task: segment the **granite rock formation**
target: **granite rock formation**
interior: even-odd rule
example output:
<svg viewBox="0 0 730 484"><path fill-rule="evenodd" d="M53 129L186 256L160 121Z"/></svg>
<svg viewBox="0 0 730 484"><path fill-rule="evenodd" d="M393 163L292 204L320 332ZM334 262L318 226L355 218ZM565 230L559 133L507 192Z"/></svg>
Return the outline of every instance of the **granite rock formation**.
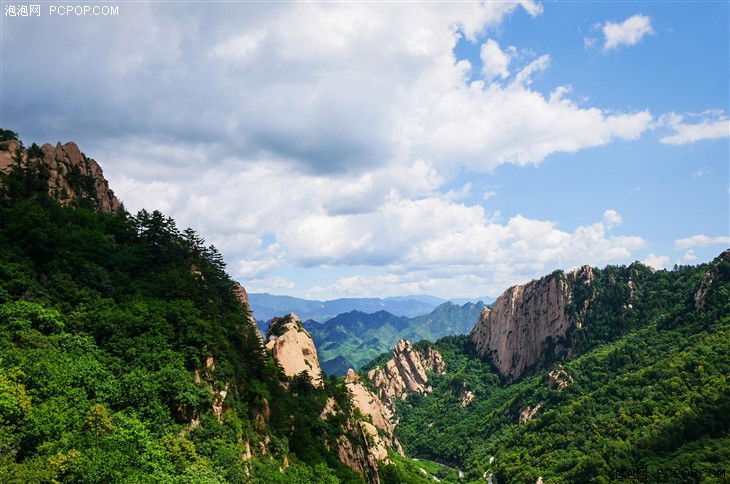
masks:
<svg viewBox="0 0 730 484"><path fill-rule="evenodd" d="M115 196L108 183L99 164L81 152L75 143L69 142L63 145L59 142L54 146L50 144L45 144L40 148L42 155L26 148L17 140L0 141L0 172L7 173L15 166L26 166L29 161L40 162L48 172L48 187L49 195L57 199L61 205L66 206L88 201L94 204L98 210L109 212L115 212L123 210L123 205Z"/></svg>
<svg viewBox="0 0 730 484"><path fill-rule="evenodd" d="M445 366L442 356L435 350L429 347L424 352L414 349L410 342L406 340L400 340L393 349L392 358L382 367L376 367L368 373L368 378L378 390L379 396L382 400L390 404L394 398L406 398L410 392L427 393L432 389L428 382L427 370L440 374L445 373Z"/></svg>
<svg viewBox="0 0 730 484"><path fill-rule="evenodd" d="M268 339L266 347L273 355L278 364L282 367L287 377L293 377L303 372L307 372L313 385L320 387L323 383L320 365L316 349L311 337L302 325L301 320L292 313L282 318L273 318L269 324Z"/></svg>
<svg viewBox="0 0 730 484"><path fill-rule="evenodd" d="M584 301L585 306L575 314L569 312L574 288L578 285L590 286L593 279L592 267L585 266L568 273L557 271L550 275L524 285L517 285L510 288L497 298L490 308L484 308L470 336L479 355L487 358L507 381L517 380L529 369L538 366L551 345L553 351L562 351L561 343L572 326L580 328L582 323L580 318L587 308L589 300Z"/></svg>

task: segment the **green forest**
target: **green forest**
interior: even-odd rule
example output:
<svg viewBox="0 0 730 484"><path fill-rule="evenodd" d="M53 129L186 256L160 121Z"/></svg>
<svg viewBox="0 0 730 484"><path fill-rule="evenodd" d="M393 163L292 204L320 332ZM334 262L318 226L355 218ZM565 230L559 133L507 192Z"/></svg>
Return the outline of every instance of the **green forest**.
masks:
<svg viewBox="0 0 730 484"><path fill-rule="evenodd" d="M353 417L351 398L341 381L327 379L323 388L314 388L305 375L287 380L271 356L266 353L228 274L221 254L192 229L180 230L172 219L159 212L107 213L96 210L92 179L80 172L70 181L81 194L71 206L61 207L48 189L48 168L40 161L44 153L33 144L24 163L20 153L10 173L0 175L0 479L1 483L102 482L197 483L250 482L363 482L363 478L340 463L331 443L344 432L345 420ZM318 416L330 396L343 413L323 421ZM14 139L14 132L2 131L3 140Z"/></svg>
<svg viewBox="0 0 730 484"><path fill-rule="evenodd" d="M544 372L506 386L487 364L476 356L473 343L465 336L443 338L432 345L445 357L447 374L432 375L434 391L428 395L412 395L398 406L400 422L395 432L410 456L434 459L465 470L467 480L480 480L491 474L496 483L535 483L540 476L547 482L610 482L628 470L647 471L643 482L715 482L706 475L670 476L669 469L726 470L730 467L730 262L727 252L712 263L694 267L677 267L672 271L654 271L639 264L594 270L593 294L574 294L572 311L582 307L586 297L592 298L581 329L568 334L566 345L575 357L561 365L560 355L554 355L553 370L564 371L566 386L562 389ZM711 272L712 283L699 309L694 296L706 272ZM524 410L539 408L528 422L519 418ZM463 407L461 398L468 390L475 395L472 401Z"/></svg>
<svg viewBox="0 0 730 484"><path fill-rule="evenodd" d="M49 189L49 174L40 148L35 145L13 154L18 161L9 172L0 174L0 483L237 483L436 482L484 482L490 475L494 483L610 482L628 470L647 470L644 482L721 482L707 478L655 477L658 469L728 470L730 463L730 259L727 252L710 263L658 272L638 263L595 269L591 289L576 287L569 311L582 322L546 353L537 373L508 384L479 356L468 336L452 336L414 346L436 348L446 361L446 375L428 375L434 391L426 395L414 394L396 403L399 422L394 433L411 459L391 453L392 464L380 465L378 474L360 475L339 461L337 441L344 437L355 447L368 447L362 432L353 431L361 415L341 378L325 377L322 387L313 387L305 373L288 379L262 343L218 250L192 229L182 229L161 212L100 212L90 176L75 172L67 179L78 196L64 207ZM324 418L319 414L331 398L337 411ZM0 142L16 139L13 132L1 131ZM390 358L387 353L365 366L365 370Z"/></svg>

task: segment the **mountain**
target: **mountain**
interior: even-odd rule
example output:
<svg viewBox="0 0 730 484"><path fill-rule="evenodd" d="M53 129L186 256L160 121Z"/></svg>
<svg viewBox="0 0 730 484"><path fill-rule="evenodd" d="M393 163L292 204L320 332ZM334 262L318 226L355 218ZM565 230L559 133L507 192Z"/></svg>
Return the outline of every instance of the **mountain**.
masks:
<svg viewBox="0 0 730 484"><path fill-rule="evenodd" d="M481 302L475 303L466 303L462 307L446 301L428 314L412 318L397 316L386 311L371 313L352 311L337 316L321 324L311 320L304 323L305 328L310 332L322 359L322 368L326 373L341 376L345 374L348 368L357 369L380 354L389 351L400 338L418 342L423 339L434 341L442 336L468 333L485 305Z"/></svg>
<svg viewBox="0 0 730 484"><path fill-rule="evenodd" d="M258 320L268 322L271 318L294 312L303 320L310 319L321 322L331 319L340 314L356 311L367 313L375 313L379 311L385 311L398 316L413 317L428 313L445 301L431 296L420 296L394 297L382 299L378 298L346 298L324 301L310 300L286 296L278 296L265 293L251 293L250 297L252 309Z"/></svg>
<svg viewBox="0 0 730 484"><path fill-rule="evenodd" d="M191 228L183 230L159 211L128 213L113 196L99 168L71 144L25 147L11 131L0 130L0 477L9 484L32 482L309 483L477 483L604 482L638 477L649 482L720 482L726 480L730 453L730 248L709 263L656 271L640 263L555 273L505 291L489 309L475 305L438 307L427 317L414 319L381 311L369 314L352 310L321 324L288 314L271 320L264 339L256 327L246 290L226 273L222 255ZM364 375L348 370L345 379L322 375L323 352L315 343L315 330L326 328L324 345L339 344L350 349L329 360L338 368L391 333L414 331L457 331L462 323L444 320L461 314L477 322L469 334L442 337L434 342L397 340L390 350L362 367Z"/></svg>
<svg viewBox="0 0 730 484"><path fill-rule="evenodd" d="M404 396L403 383L389 384L382 374L401 374L387 354L367 366L372 386L406 397L391 399L398 423L393 432L408 456L432 459L447 465L435 474L443 482L484 482L502 483L597 482L626 478L630 472L640 473L649 482L701 482L725 478L730 461L730 316L730 248L708 264L656 271L639 263L598 269L586 266L570 272L557 271L533 282L507 289L482 315L470 335L452 336L416 346L421 355L438 354L443 361L438 371L425 372L431 392L423 392L422 385ZM413 466L398 460L394 474ZM418 380L403 376L402 382Z"/></svg>
<svg viewBox="0 0 730 484"><path fill-rule="evenodd" d="M179 230L174 220L157 211L129 214L112 195L99 167L71 144L26 148L12 131L0 131L0 356L0 481L10 484L32 482L309 483L379 483L384 469L392 465L391 450L397 454L391 423L380 419L383 403L363 385L321 377L315 346L297 318L290 316L273 320L268 330L267 347L254 323L245 289L227 275L222 256L192 229ZM354 406L354 391L361 407Z"/></svg>
<svg viewBox="0 0 730 484"><path fill-rule="evenodd" d="M486 307L484 302L480 301L476 303L468 302L458 305L452 302L447 302L440 305L428 314L413 318L410 326L416 328L421 331L422 336L414 335L411 339L415 340L422 339L427 339L433 342L440 337L450 335L465 334L469 333L474 326L475 322L481 313Z"/></svg>
<svg viewBox="0 0 730 484"><path fill-rule="evenodd" d="M47 195L63 206L90 206L106 212L117 212L123 210L122 203L118 200L109 186L98 163L81 152L75 143L70 142L63 145L59 142L54 146L47 143L40 147L35 144L26 149L13 132L3 129L0 138L0 173L22 175L25 168L38 169L39 186L29 186L16 182L18 177L6 177L4 188L10 197L14 197L31 195L33 191L47 190ZM28 164L32 160L39 162Z"/></svg>
<svg viewBox="0 0 730 484"><path fill-rule="evenodd" d="M543 369L550 359L563 352L568 352L569 346L566 342L566 336L570 330L582 327L583 321L594 295L584 296L585 306L575 308L574 295L593 292L592 284L594 277L593 269L589 265L568 273L557 271L548 276L526 284L511 287L494 302L491 308L484 309L471 333L471 338L480 356L487 356L501 375L511 381L519 378L529 369ZM627 305L635 304L633 297L629 297ZM630 273L625 283L630 286L631 277ZM614 277L614 287L617 282Z"/></svg>

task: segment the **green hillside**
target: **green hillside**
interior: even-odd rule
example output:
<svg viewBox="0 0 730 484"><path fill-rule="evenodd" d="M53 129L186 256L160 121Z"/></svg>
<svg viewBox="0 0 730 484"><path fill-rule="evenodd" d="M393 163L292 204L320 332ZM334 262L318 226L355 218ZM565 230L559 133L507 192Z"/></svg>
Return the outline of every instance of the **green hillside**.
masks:
<svg viewBox="0 0 730 484"><path fill-rule="evenodd" d="M370 314L359 311L344 313L321 324L309 321L306 326L316 345L323 370L329 374L341 376L345 374L348 368L358 369L383 352L389 352L400 338L415 341L423 339L434 341L443 336L468 333L474 325L481 311L485 307L482 302L459 305L447 302L440 305L428 314L412 318L394 315L386 311L380 311Z"/></svg>
<svg viewBox="0 0 730 484"><path fill-rule="evenodd" d="M341 382L326 380L324 388L314 388L306 377L287 380L270 355L266 354L226 271L221 255L192 230L178 230L174 221L158 212L110 213L97 212L92 183L80 172L73 181L85 195L63 208L48 193L48 169L41 161L42 153L35 145L27 150L28 162L18 161L9 173L0 175L0 483L102 482L169 483L278 482L363 482L363 478L340 463L333 444L354 414L348 394ZM343 412L339 418L323 420L318 416L330 396ZM14 134L3 130L4 140ZM361 437L350 435L356 445Z"/></svg>
<svg viewBox="0 0 730 484"><path fill-rule="evenodd" d="M706 473L730 468L730 269L730 250L710 264L694 267L679 267L672 271L653 271L637 264L627 267L610 267L596 272L592 305L586 314L585 328L570 335L573 351L580 355L563 364L565 373L552 380L545 372L507 386L474 352L473 344L464 336L444 338L434 344L446 360L447 375L433 377L433 394L412 396L397 406L401 420L395 431L409 455L441 460L466 471L467 480L480 480L489 473L499 483L535 483L540 476L547 482L608 482L632 469L648 473L643 482L699 482L704 480L656 473L668 469L699 469ZM625 285L609 283L631 272L633 276L630 295ZM712 282L699 304L694 297L703 280ZM461 405L467 392L475 394L471 403ZM533 417L521 422L521 416L538 407ZM560 371L559 360L555 360L553 369ZM574 304L582 306L583 301L577 296ZM634 301L632 306L625 304L627 296ZM558 387L561 380L567 385L563 390Z"/></svg>

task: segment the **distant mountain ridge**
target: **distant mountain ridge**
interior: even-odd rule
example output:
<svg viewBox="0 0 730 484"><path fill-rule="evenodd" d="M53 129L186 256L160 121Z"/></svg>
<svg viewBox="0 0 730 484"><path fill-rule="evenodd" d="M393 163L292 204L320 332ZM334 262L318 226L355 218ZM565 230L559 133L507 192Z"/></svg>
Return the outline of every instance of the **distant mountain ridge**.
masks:
<svg viewBox="0 0 730 484"><path fill-rule="evenodd" d="M389 352L399 339L407 339L413 341L427 340L434 341L444 336L463 334L468 334L476 322L481 312L487 305L480 301L476 303L467 303L461 306L448 302L443 303L427 314L411 318L395 315L383 310L373 313L367 313L355 310L341 314L323 323L308 320L303 323L305 328L311 335L319 352L322 369L328 374L344 375L348 368L358 369L363 365L384 352Z"/></svg>
<svg viewBox="0 0 730 484"><path fill-rule="evenodd" d="M251 292L249 296L252 310L256 319L261 322L267 322L273 318L282 316L293 312L304 321L311 319L319 322L324 322L337 316L354 310L372 314L382 310L397 316L403 316L411 318L427 314L450 300L428 295L417 295L397 296L382 298L341 298L323 301L300 298L290 296ZM490 303L494 298L484 297L470 300L466 298L453 299L449 301L460 305L478 300Z"/></svg>

